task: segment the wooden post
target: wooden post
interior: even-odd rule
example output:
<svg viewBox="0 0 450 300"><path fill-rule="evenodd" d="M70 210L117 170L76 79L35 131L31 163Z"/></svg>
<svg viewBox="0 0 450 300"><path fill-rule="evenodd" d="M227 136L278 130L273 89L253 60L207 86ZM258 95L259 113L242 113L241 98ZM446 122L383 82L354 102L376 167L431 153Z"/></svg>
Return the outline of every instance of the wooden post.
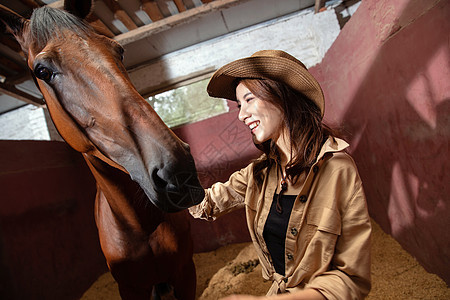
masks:
<svg viewBox="0 0 450 300"><path fill-rule="evenodd" d="M315 13L318 13L325 5L325 0L316 0L315 3Z"/></svg>

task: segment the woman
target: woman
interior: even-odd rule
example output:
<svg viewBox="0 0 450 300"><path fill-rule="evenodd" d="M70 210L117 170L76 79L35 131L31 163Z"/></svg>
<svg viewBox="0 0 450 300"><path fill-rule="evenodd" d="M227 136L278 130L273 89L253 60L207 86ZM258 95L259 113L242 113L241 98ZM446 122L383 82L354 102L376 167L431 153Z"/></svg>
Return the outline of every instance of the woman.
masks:
<svg viewBox="0 0 450 300"><path fill-rule="evenodd" d="M248 126L252 133L254 144L265 153L245 168L232 174L227 182L214 184L207 190L203 202L189 210L194 217L211 220L236 209L245 207L248 228L263 270L263 277L274 282L267 294L267 298L286 299L363 299L370 291L370 242L371 226L361 181L353 160L344 150L349 146L346 142L334 136L332 131L321 122L324 112L324 100L323 93L318 83L301 62L283 51L262 50L249 57L232 62L222 67L212 76L207 89L210 96L236 100L240 108L238 118ZM229 299L253 299L259 297L234 295Z"/></svg>

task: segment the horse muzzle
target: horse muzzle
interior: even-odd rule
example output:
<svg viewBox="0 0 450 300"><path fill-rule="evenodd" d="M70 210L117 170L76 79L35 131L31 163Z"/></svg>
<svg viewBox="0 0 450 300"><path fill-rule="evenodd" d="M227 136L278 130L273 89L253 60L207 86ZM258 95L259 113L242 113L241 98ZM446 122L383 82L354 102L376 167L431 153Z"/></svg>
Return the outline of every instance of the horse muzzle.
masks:
<svg viewBox="0 0 450 300"><path fill-rule="evenodd" d="M205 195L205 192L199 181L194 167L194 171L190 170L174 172L167 172L167 170L159 169L154 169L149 172L143 172L142 170L134 168L126 168L127 171L132 180L136 182L141 188L151 203L164 212L177 212L188 208L198 204L202 201Z"/></svg>
<svg viewBox="0 0 450 300"><path fill-rule="evenodd" d="M181 172L175 173L166 183L158 176L156 171L152 177L155 185L158 196L155 198L150 198L153 204L165 212L177 212L198 204L202 201L205 195L204 189L201 186L196 173L188 172Z"/></svg>

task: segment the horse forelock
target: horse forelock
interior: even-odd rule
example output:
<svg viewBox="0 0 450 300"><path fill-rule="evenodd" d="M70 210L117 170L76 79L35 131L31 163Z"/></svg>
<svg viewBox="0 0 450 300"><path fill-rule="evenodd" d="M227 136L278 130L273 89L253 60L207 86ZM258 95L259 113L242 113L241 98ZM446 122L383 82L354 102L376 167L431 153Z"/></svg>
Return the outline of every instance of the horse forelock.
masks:
<svg viewBox="0 0 450 300"><path fill-rule="evenodd" d="M64 32L68 30L75 33L80 36L85 37L91 32L91 28L87 23L75 16L62 10L45 6L34 10L30 20L30 31L31 38L34 42L36 48L43 49L48 42L55 37L62 38L64 37Z"/></svg>

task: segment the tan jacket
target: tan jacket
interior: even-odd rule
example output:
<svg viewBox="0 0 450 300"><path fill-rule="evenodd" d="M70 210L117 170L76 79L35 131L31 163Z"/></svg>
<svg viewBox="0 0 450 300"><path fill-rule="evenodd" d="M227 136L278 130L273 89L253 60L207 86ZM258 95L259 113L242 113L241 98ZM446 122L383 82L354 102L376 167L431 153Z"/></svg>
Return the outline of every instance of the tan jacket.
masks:
<svg viewBox="0 0 450 300"><path fill-rule="evenodd" d="M293 207L286 236L285 249L285 264L286 277L276 273L263 237L263 231L277 185L276 165L266 174L261 191L257 186L252 173L253 163L243 169L232 174L227 183L217 183L207 190L203 202L189 210L194 217L212 220L235 209L245 207L248 228L262 267L263 278L274 281L267 295L271 295L288 291L292 293L299 289L313 288L319 291L328 299L363 299L369 292L371 286L370 279L370 245L371 225L361 181L354 160L343 150L349 146L345 141L335 138L329 138L322 148L318 159L307 176Z"/></svg>

